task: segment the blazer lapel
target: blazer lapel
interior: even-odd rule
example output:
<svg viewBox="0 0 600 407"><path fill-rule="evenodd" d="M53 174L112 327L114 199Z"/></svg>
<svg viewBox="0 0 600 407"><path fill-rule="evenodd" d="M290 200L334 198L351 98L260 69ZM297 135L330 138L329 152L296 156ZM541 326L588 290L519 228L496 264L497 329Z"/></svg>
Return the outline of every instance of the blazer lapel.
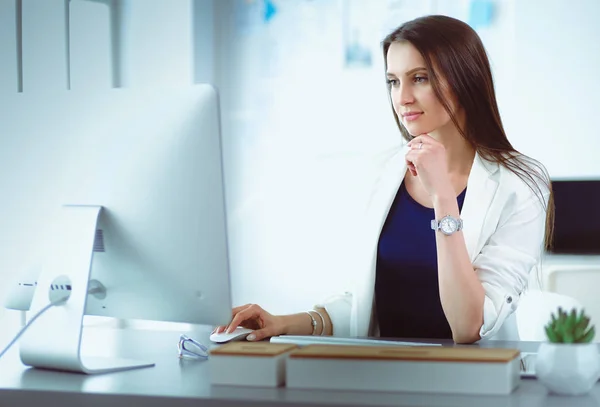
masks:
<svg viewBox="0 0 600 407"><path fill-rule="evenodd" d="M478 245L486 216L498 187L498 183L491 176L499 169L497 164L485 161L476 153L467 184L467 190L461 213L461 217L463 221L463 234L467 250L471 260L473 262L479 250Z"/></svg>
<svg viewBox="0 0 600 407"><path fill-rule="evenodd" d="M404 158L407 147L403 147L392 157L384 168L384 170L374 189L368 206L367 219L367 224L369 228L369 239L373 233L378 237L385 222L390 208L396 195L398 189L405 176L407 167Z"/></svg>
<svg viewBox="0 0 600 407"><path fill-rule="evenodd" d="M367 275L362 267L358 276L357 295L354 300L355 304L351 318L353 321L351 335L364 336L368 334L373 308L376 265L376 259L379 236L399 187L404 178L407 169L404 157L408 148L404 145L397 153L392 156L384 167L381 176L375 185L369 201L362 238L367 262Z"/></svg>

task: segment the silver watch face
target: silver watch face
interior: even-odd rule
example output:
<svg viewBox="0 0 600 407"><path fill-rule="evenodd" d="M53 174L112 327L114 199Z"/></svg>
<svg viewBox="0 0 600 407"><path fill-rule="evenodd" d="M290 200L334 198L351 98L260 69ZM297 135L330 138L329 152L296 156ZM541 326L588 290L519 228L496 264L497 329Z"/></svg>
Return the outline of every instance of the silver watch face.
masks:
<svg viewBox="0 0 600 407"><path fill-rule="evenodd" d="M451 234L457 231L458 227L458 221L455 219L451 217L445 216L440 222L440 230L445 234Z"/></svg>

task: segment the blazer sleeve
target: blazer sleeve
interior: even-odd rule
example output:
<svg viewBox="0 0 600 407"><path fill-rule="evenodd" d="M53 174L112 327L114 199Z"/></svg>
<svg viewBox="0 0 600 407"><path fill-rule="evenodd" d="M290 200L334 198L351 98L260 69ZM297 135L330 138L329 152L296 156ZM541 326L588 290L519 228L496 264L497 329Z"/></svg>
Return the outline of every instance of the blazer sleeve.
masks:
<svg viewBox="0 0 600 407"><path fill-rule="evenodd" d="M531 270L538 266L543 247L547 207L549 192L544 186L543 198L544 202L535 194L527 194L525 198L506 209L509 214L501 219L500 223L496 230L491 236L473 262L474 267L485 291L483 315L483 323L479 333L482 339L491 337L497 333L506 319L516 310L522 293L526 288Z"/></svg>
<svg viewBox="0 0 600 407"><path fill-rule="evenodd" d="M319 304L315 305L315 308L322 308L326 310L332 322L333 336L343 337L347 337L351 336L351 317L353 302L353 296L351 292L347 292L333 296Z"/></svg>

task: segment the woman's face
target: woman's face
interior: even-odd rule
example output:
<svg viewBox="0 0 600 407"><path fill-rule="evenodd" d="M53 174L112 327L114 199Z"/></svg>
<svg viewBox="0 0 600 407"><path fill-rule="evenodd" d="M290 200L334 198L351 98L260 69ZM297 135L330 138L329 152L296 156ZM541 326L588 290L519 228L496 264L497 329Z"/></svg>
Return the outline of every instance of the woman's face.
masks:
<svg viewBox="0 0 600 407"><path fill-rule="evenodd" d="M387 55L387 79L390 86L390 93L394 109L400 121L412 136L417 136L434 132L448 126L453 126L450 116L436 96L430 82L430 77L423 58L417 49L408 41L391 43ZM445 84L440 84L443 90Z"/></svg>

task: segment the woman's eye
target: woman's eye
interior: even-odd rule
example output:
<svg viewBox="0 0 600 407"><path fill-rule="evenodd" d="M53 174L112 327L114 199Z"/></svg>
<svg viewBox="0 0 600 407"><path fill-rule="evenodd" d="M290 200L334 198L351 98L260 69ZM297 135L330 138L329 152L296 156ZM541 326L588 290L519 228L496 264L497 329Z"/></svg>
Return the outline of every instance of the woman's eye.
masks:
<svg viewBox="0 0 600 407"><path fill-rule="evenodd" d="M386 81L388 85L395 86L393 87L397 86L398 82L398 80L396 79L387 79L387 81Z"/></svg>
<svg viewBox="0 0 600 407"><path fill-rule="evenodd" d="M422 83L427 81L428 78L423 76L417 76L414 78L414 82L418 83Z"/></svg>

